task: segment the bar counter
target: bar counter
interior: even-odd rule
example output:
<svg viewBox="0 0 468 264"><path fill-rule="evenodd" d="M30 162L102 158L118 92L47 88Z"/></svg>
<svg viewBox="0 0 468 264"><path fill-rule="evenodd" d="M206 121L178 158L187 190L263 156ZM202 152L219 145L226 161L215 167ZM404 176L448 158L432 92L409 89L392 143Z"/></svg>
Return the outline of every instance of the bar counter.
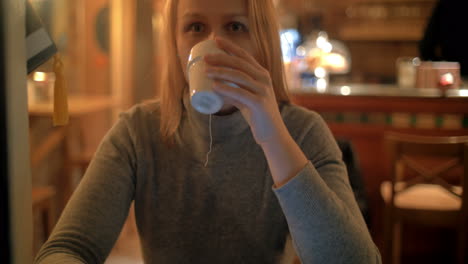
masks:
<svg viewBox="0 0 468 264"><path fill-rule="evenodd" d="M444 91L437 89L401 89L393 85L380 85L351 84L331 86L323 92L312 89L291 92L292 101L297 104L320 113L327 123L335 137L350 140L358 157L364 182L366 186L371 213L371 231L375 234L382 227L381 210L383 203L380 197L379 189L382 182L390 179L389 168L385 161L385 152L383 140L383 136L386 131L427 135L468 135L468 88Z"/></svg>

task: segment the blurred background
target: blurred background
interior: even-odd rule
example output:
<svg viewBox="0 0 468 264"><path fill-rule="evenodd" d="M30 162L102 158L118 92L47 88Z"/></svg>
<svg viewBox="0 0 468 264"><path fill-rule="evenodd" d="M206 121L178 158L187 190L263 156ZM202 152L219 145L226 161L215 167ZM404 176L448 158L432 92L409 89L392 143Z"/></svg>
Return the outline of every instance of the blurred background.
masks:
<svg viewBox="0 0 468 264"><path fill-rule="evenodd" d="M376 244L383 250L383 201L379 192L380 184L391 177L384 164L383 133L390 130L413 132L426 135L468 135L468 95L463 82L463 67L466 54L447 55L437 42L437 38L458 42L435 32L452 30L458 26L441 26L442 30L433 30L428 26L439 0L275 0L280 21L283 58L293 101L318 112L325 118L335 136L351 145L356 177L361 193L361 208ZM28 94L34 217L34 253L38 250L49 234L68 199L80 180L98 144L120 113L136 103L155 98L157 94L155 82L158 78L158 61L163 54L157 53L163 0L86 0L76 1L30 0L56 45L63 61L69 96L70 124L64 127L53 127L51 119L54 77L52 60L43 64L28 76ZM408 225L402 254L407 263L422 263L428 252L436 252L425 259L423 263L450 263L455 253L454 231L433 228L429 230ZM107 263L142 263L132 210L128 220ZM432 241L428 234L434 234Z"/></svg>

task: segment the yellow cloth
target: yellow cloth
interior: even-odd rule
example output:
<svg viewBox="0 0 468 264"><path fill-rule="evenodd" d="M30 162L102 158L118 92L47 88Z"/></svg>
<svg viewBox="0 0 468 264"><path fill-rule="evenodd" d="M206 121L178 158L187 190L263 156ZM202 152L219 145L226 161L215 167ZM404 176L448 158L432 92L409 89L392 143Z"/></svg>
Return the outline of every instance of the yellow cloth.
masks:
<svg viewBox="0 0 468 264"><path fill-rule="evenodd" d="M59 55L54 55L54 62L53 66L56 78L55 82L54 91L54 105L53 122L54 126L62 126L68 124L69 119L68 108L67 85L65 79L63 67L63 63Z"/></svg>

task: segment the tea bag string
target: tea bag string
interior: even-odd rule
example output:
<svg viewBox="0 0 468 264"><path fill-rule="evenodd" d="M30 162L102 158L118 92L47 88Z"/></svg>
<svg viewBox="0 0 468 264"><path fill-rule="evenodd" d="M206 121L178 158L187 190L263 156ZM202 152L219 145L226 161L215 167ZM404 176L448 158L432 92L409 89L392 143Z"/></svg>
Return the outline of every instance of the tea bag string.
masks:
<svg viewBox="0 0 468 264"><path fill-rule="evenodd" d="M206 160L204 166L207 167L209 160L209 156L212 150L213 139L212 132L212 114L210 114L209 117L209 133L210 139L209 150L206 155Z"/></svg>

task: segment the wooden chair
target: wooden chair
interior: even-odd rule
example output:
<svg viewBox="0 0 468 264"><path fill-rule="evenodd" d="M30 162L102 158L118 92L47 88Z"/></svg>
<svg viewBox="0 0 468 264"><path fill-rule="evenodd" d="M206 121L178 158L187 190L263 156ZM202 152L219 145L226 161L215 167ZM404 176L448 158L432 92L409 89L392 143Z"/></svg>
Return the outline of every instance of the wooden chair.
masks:
<svg viewBox="0 0 468 264"><path fill-rule="evenodd" d="M385 211L385 225L384 236L386 263L400 263L401 253L401 221L408 221L427 226L452 226L458 229L458 257L458 263L467 263L466 255L467 247L468 196L465 191L468 187L468 136L450 137L434 137L402 134L387 132L384 137L391 169L391 181L383 182L381 186L381 194L386 206Z"/></svg>
<svg viewBox="0 0 468 264"><path fill-rule="evenodd" d="M54 201L56 193L55 188L51 187L32 187L32 209L34 215L39 215L41 222L41 227L44 238L46 241L53 229L56 222L55 210ZM34 253L39 249L40 245L34 245ZM35 242L37 241L35 238Z"/></svg>

